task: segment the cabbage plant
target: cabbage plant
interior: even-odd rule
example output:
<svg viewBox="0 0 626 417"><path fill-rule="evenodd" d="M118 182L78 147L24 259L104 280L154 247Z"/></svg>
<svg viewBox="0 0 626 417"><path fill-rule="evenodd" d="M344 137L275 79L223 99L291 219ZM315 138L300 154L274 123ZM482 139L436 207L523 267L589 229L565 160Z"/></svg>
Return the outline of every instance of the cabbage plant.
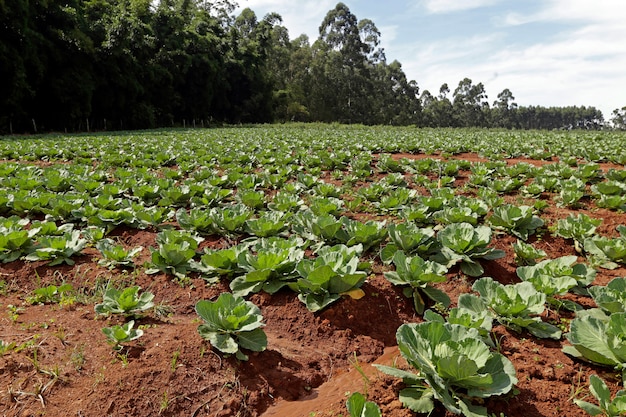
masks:
<svg viewBox="0 0 626 417"><path fill-rule="evenodd" d="M473 294L463 294L463 304L471 303L476 305L483 304L485 309L489 310L495 320L516 332L520 332L525 329L538 338L551 338L557 340L561 338L561 331L555 326L549 323L543 322L539 316L545 311L546 295L536 290L531 282L523 282L515 284L504 285L488 277L483 277L475 282L472 289L480 294L480 297Z"/></svg>
<svg viewBox="0 0 626 417"><path fill-rule="evenodd" d="M255 253L248 251L241 252L238 256L237 261L238 267L246 273L231 280L230 287L234 294L243 296L263 290L271 295L285 286L297 276L296 270L296 266L304 257L304 251L299 247L297 242L291 240L292 246L283 247L270 245L259 247Z"/></svg>
<svg viewBox="0 0 626 417"><path fill-rule="evenodd" d="M330 243L338 243L346 239L343 238L342 223L334 216L330 214L316 216L312 211L308 210L294 216L294 222L292 226L293 231L300 236L306 239Z"/></svg>
<svg viewBox="0 0 626 417"><path fill-rule="evenodd" d="M620 312L626 312L626 278L614 278L605 286L593 286L588 289L589 292L598 307L608 314Z"/></svg>
<svg viewBox="0 0 626 417"><path fill-rule="evenodd" d="M156 242L160 246L157 248L150 247L151 254L151 262L146 270L146 274L154 274L160 272L173 275L179 278L184 278L192 269L189 261L195 256L198 245L203 239L192 235L184 231L170 229L160 232L157 236Z"/></svg>
<svg viewBox="0 0 626 417"><path fill-rule="evenodd" d="M231 206L211 208L210 213L214 223L219 231L226 234L235 234L244 232L244 227L247 220L252 217L253 211L247 206L243 204L235 204Z"/></svg>
<svg viewBox="0 0 626 417"><path fill-rule="evenodd" d="M262 238L279 235L279 234L287 229L288 225L287 221L290 216L286 213L275 211L271 211L261 214L258 218L246 220L245 229L249 234Z"/></svg>
<svg viewBox="0 0 626 417"><path fill-rule="evenodd" d="M597 264L606 269L614 269L618 267L618 264L626 264L626 226L619 226L618 229L620 236L616 238L609 238L602 236L598 236L589 238L584 241L584 245L585 251L591 256L593 264Z"/></svg>
<svg viewBox="0 0 626 417"><path fill-rule="evenodd" d="M34 243L32 237L35 233L28 230L9 230L1 226L0 227L0 261L6 263L14 261L18 259L23 255L28 253L31 249Z"/></svg>
<svg viewBox="0 0 626 417"><path fill-rule="evenodd" d="M390 242L380 251L381 260L387 264L391 261L396 251L401 250L408 255L413 255L415 254L424 255L428 253L435 242L435 232L433 228L421 228L414 223L409 221L397 224L392 223L386 228Z"/></svg>
<svg viewBox="0 0 626 417"><path fill-rule="evenodd" d="M396 337L401 354L418 373L381 365L374 365L382 372L403 379L405 386L400 392L400 400L406 407L418 413L431 413L434 409L434 400L439 401L450 412L470 417L487 416L487 408L477 404L487 398L508 393L518 381L513 364L503 355L491 351L488 345L483 342L477 330L458 325L436 321L404 324L397 329Z"/></svg>
<svg viewBox="0 0 626 417"><path fill-rule="evenodd" d="M474 226L478 224L478 217L480 216L469 207L458 207L454 206L452 207L446 207L442 210L435 212L433 216L436 222L443 224L463 223L462 222L468 223Z"/></svg>
<svg viewBox="0 0 626 417"><path fill-rule="evenodd" d="M555 299L554 295L562 295L570 291L580 294L587 295L587 291L586 287L594 281L596 274L595 270L582 263L577 263L577 257L574 255L551 259L547 259L540 262L535 265L518 267L516 272L519 278L525 281L531 282L536 289L546 294L548 302L557 307L564 306L571 310L577 310L581 308L578 304L568 301Z"/></svg>
<svg viewBox="0 0 626 417"><path fill-rule="evenodd" d="M475 277L482 275L484 270L477 259L495 260L506 256L504 251L488 247L491 240L492 231L490 227L486 226L481 226L475 227L468 223L454 223L446 227L437 234L437 239L441 246L440 253L434 256L433 260L451 267L460 262L461 269L465 274Z"/></svg>
<svg viewBox="0 0 626 417"><path fill-rule="evenodd" d="M106 336L109 343L115 351L119 351L123 348L122 344L137 339L143 335L143 330L134 328L134 321L132 320L122 325L116 325L109 327L102 328L102 331Z"/></svg>
<svg viewBox="0 0 626 417"><path fill-rule="evenodd" d="M450 299L446 293L432 286L433 283L442 282L446 282L447 267L432 261L425 260L418 256L410 257L406 255L403 251L397 251L392 260L395 267L395 271L384 272L385 278L395 285L406 286L402 293L408 298L412 298L415 309L418 314L422 314L425 309L425 305L424 296L425 296L447 308L450 303Z"/></svg>
<svg viewBox="0 0 626 417"><path fill-rule="evenodd" d="M274 195L273 199L269 201L267 205L268 209L273 211L286 212L295 212L300 210L305 204L303 200L296 194L294 194L281 190Z"/></svg>
<svg viewBox="0 0 626 417"><path fill-rule="evenodd" d="M620 312L607 315L600 309L590 309L577 312L576 318L570 323L570 332L565 335L570 344L562 349L566 354L601 365L611 367L621 372L622 376L622 382L626 385L626 312Z"/></svg>
<svg viewBox="0 0 626 417"><path fill-rule="evenodd" d="M451 324L457 324L469 328L473 328L477 330L485 343L493 347L493 342L490 337L493 324L493 316L482 300L476 297L466 297L470 294L463 294L459 297L457 307L452 308L447 311L447 315L444 319L444 316L431 310L424 311L424 320L433 321L447 322Z"/></svg>
<svg viewBox="0 0 626 417"><path fill-rule="evenodd" d="M180 208L175 214L177 222L182 229L195 232L204 235L214 234L217 230L217 227L209 210L198 208L193 208L188 211L184 208Z"/></svg>
<svg viewBox="0 0 626 417"><path fill-rule="evenodd" d="M109 268L122 267L134 267L134 262L133 258L137 256L144 248L140 246L127 250L123 245L117 244L111 239L106 238L98 241L95 246L99 250L103 257L103 259L99 260L98 264Z"/></svg>
<svg viewBox="0 0 626 417"><path fill-rule="evenodd" d="M559 219L556 224L550 228L553 233L553 235L562 237L566 239L573 239L578 252L582 251L582 247L585 240L595 235L596 229L602 223L602 219L598 219L592 218L583 213L580 213L576 216L570 215L563 219Z"/></svg>
<svg viewBox="0 0 626 417"><path fill-rule="evenodd" d="M543 220L533 213L533 208L529 206L517 206L508 204L493 208L493 214L488 219L492 227L496 229L502 229L524 241L544 224Z"/></svg>
<svg viewBox="0 0 626 417"><path fill-rule="evenodd" d="M310 311L319 311L336 301L345 293L356 295L368 274L362 269L366 266L359 261L359 255L362 251L362 245L350 247L339 245L321 247L315 259L304 259L298 263L296 270L301 277L296 281L288 283L289 287L298 293L298 299L305 304Z"/></svg>
<svg viewBox="0 0 626 417"><path fill-rule="evenodd" d="M139 294L141 288L137 285L120 290L110 286L103 296L103 302L95 305L94 309L97 314L107 315L112 314L122 314L126 316L135 316L153 307L154 294L150 292L144 292Z"/></svg>
<svg viewBox="0 0 626 417"><path fill-rule="evenodd" d="M49 266L59 265L65 263L68 265L74 265L75 261L70 258L80 253L87 244L87 240L80 237L80 231L75 230L67 232L60 236L40 236L37 240L37 244L33 246L33 251L23 258L30 261L45 260L50 260Z"/></svg>
<svg viewBox="0 0 626 417"><path fill-rule="evenodd" d="M377 404L371 401L367 401L364 395L358 392L355 392L350 396L346 402L346 407L348 411L350 417L382 417L381 411Z"/></svg>
<svg viewBox="0 0 626 417"><path fill-rule="evenodd" d="M385 222L369 221L363 223L359 221L350 219L347 217L343 217L340 219L342 226L342 233L338 236L347 246L362 245L364 251L366 251L372 247L379 244L387 237L387 230Z"/></svg>
<svg viewBox="0 0 626 417"><path fill-rule="evenodd" d="M235 354L239 360L248 360L248 356L241 349L257 352L265 350L267 346L267 337L262 328L264 326L263 319L260 309L252 303L230 293L222 293L215 301L201 300L196 303L195 310L204 322L198 326L198 331L201 337L209 341L214 348L226 354Z"/></svg>
<svg viewBox="0 0 626 417"><path fill-rule="evenodd" d="M527 243L517 240L517 242L512 244L513 249L515 254L515 258L517 265L524 266L535 265L538 259L544 258L548 255L546 252L540 249L536 248L531 244Z"/></svg>
<svg viewBox="0 0 626 417"><path fill-rule="evenodd" d="M194 271L199 272L204 279L210 282L217 282L220 276L231 277L235 274L245 272L238 264L238 258L241 253L248 250L248 244L242 244L223 249L215 249L205 248L204 253L201 257L200 261L190 260L189 265Z"/></svg>

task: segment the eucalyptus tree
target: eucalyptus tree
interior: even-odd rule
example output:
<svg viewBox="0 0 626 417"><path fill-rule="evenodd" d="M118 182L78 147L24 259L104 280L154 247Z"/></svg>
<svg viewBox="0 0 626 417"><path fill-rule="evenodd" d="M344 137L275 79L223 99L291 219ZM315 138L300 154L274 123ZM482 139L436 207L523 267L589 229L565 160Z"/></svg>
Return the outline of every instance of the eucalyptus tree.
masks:
<svg viewBox="0 0 626 417"><path fill-rule="evenodd" d="M447 82L441 85L438 96L436 97L426 90L424 92L420 98L423 111L423 116L422 125L433 127L451 127L455 125L455 121L453 117L454 111L452 102L447 97L450 91Z"/></svg>
<svg viewBox="0 0 626 417"><path fill-rule="evenodd" d="M329 11L319 27L319 37L314 46L319 52L316 57L322 60L321 71L322 78L325 82L326 92L322 95L328 98L336 97L329 104L328 114L335 116L335 120L346 122L364 122L368 104L367 97L371 87L367 57L371 47L362 41L357 18L344 3L338 3L335 8ZM369 25L368 33L374 35L373 25Z"/></svg>
<svg viewBox="0 0 626 417"><path fill-rule="evenodd" d="M460 81L453 95L453 105L455 121L458 126L467 127L475 126L486 127L488 123L489 105L487 101L487 95L483 84L481 83L474 85L471 80L467 77Z"/></svg>
<svg viewBox="0 0 626 417"><path fill-rule="evenodd" d="M313 65L313 50L309 42L307 34L303 34L290 41L289 46L285 48L289 50L288 62L282 64L281 77L283 84L277 84L275 91L274 101L275 109L275 116L278 120L285 121L306 121L310 120L311 90L314 82L314 78L312 74ZM280 46L279 52L273 56L277 63L281 63ZM271 68L279 66L270 61Z"/></svg>
<svg viewBox="0 0 626 417"><path fill-rule="evenodd" d="M422 105L419 96L419 88L417 84L413 79L409 81L405 74L399 61L395 60L389 64L382 62L376 65L374 73L375 93L371 100L377 100L373 103L379 110L372 115L372 122L379 124L402 125L416 125L422 123Z"/></svg>
<svg viewBox="0 0 626 417"><path fill-rule="evenodd" d="M516 126L516 122L515 118L517 107L517 103L514 102L515 98L510 90L507 88L497 95L497 100L493 102L492 115L493 127L502 127L510 129Z"/></svg>
<svg viewBox="0 0 626 417"><path fill-rule="evenodd" d="M624 130L626 130L626 106L625 106L620 109L614 109L612 113L612 117L611 120L612 124L615 129Z"/></svg>

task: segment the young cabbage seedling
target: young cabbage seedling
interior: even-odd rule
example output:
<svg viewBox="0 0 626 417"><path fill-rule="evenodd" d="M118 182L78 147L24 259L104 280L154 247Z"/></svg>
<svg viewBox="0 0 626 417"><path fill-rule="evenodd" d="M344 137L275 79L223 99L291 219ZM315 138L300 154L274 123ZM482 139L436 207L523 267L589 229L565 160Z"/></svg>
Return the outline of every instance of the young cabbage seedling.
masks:
<svg viewBox="0 0 626 417"><path fill-rule="evenodd" d="M618 391L613 399L611 399L611 394L609 389L604 381L596 375L591 375L589 381L590 381L589 390L591 394L595 397L599 404L597 405L578 399L574 399L574 403L592 416L602 415L608 417L617 417L626 415L626 391L622 390Z"/></svg>
<svg viewBox="0 0 626 417"><path fill-rule="evenodd" d="M355 391L348 399L346 403L346 407L349 413L349 417L382 417L381 411L377 404L371 401L367 401L364 395Z"/></svg>
<svg viewBox="0 0 626 417"><path fill-rule="evenodd" d="M95 306L95 312L98 314L108 315L109 314L122 314L126 316L136 316L140 313L154 307L153 299L155 295L149 292L145 292L139 295L140 286L133 286L123 290L119 290L112 287L107 289L103 297L103 302Z"/></svg>
<svg viewBox="0 0 626 417"><path fill-rule="evenodd" d="M424 295L447 308L450 303L450 299L446 293L432 286L431 284L446 281L447 268L445 266L432 261L423 260L420 256L408 257L401 249L394 254L392 262L395 266L395 271L384 272L385 278L395 285L405 286L403 293L407 298L413 298L415 310L418 314L422 314L425 309Z"/></svg>
<svg viewBox="0 0 626 417"><path fill-rule="evenodd" d="M131 268L135 265L133 259L136 256L144 249L140 246L129 250L125 249L123 245L115 244L113 240L106 238L98 241L95 246L101 252L103 259L99 260L98 264L112 269L116 267L127 267Z"/></svg>
<svg viewBox="0 0 626 417"><path fill-rule="evenodd" d="M107 336L107 340L115 351L119 351L123 348L122 343L129 342L138 338L143 335L143 331L139 329L134 329L134 319L122 325L114 325L116 326L102 328L102 332Z"/></svg>

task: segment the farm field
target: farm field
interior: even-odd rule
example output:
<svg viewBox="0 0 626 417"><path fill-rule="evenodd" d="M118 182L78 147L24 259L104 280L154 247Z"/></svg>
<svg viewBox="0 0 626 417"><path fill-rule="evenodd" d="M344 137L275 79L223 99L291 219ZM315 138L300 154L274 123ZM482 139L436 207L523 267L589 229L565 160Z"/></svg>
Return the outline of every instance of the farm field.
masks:
<svg viewBox="0 0 626 417"><path fill-rule="evenodd" d="M310 417L351 416L345 402L358 391L389 417L423 416L402 403L435 416L587 416L574 400L599 404L588 388L590 381L604 381L612 399L623 386L626 346L626 134L617 132L561 132L427 129L325 125L290 125L188 130L173 130L0 138L0 411L6 416L296 416Z"/></svg>

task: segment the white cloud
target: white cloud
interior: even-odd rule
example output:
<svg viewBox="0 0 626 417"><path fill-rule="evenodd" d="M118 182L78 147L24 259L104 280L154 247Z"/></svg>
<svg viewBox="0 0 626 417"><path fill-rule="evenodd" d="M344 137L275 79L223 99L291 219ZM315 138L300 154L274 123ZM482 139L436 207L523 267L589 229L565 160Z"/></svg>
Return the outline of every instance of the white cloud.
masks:
<svg viewBox="0 0 626 417"><path fill-rule="evenodd" d="M387 48L391 44L395 43L398 33L399 27L396 25L392 25L388 26L383 26L377 27L381 33L381 42L383 47Z"/></svg>
<svg viewBox="0 0 626 417"><path fill-rule="evenodd" d="M442 83L448 83L452 92L462 78L469 77L474 83L483 82L491 104L503 89L508 88L512 91L519 105L563 106L576 105L594 106L602 111L605 119L610 119L612 110L626 105L626 74L623 70L626 66L626 27L623 23L620 1L604 0L551 0L544 3L543 7L531 13L509 12L504 22L509 25L520 25L531 23L550 25L546 28L538 25L539 33L546 32L546 36L537 43L524 45L524 38L515 38L515 46L498 41L497 33L487 36L476 36L466 39L459 39L453 33L430 44L393 49L388 55L399 53L397 57L402 63L407 76L416 80L421 87L436 95ZM458 2L444 1L450 11ZM507 31L506 26L498 25L497 31ZM563 26L558 23L575 25Z"/></svg>
<svg viewBox="0 0 626 417"><path fill-rule="evenodd" d="M520 25L538 22L572 22L576 21L585 22L602 22L623 25L624 15L618 12L622 9L624 3L619 0L597 0L593 1L583 0L548 0L543 3L543 8L531 13L525 14L518 12L511 12L505 15L504 23L511 25Z"/></svg>
<svg viewBox="0 0 626 417"><path fill-rule="evenodd" d="M431 13L448 13L461 11L479 8L496 4L500 0L423 0L423 6Z"/></svg>

